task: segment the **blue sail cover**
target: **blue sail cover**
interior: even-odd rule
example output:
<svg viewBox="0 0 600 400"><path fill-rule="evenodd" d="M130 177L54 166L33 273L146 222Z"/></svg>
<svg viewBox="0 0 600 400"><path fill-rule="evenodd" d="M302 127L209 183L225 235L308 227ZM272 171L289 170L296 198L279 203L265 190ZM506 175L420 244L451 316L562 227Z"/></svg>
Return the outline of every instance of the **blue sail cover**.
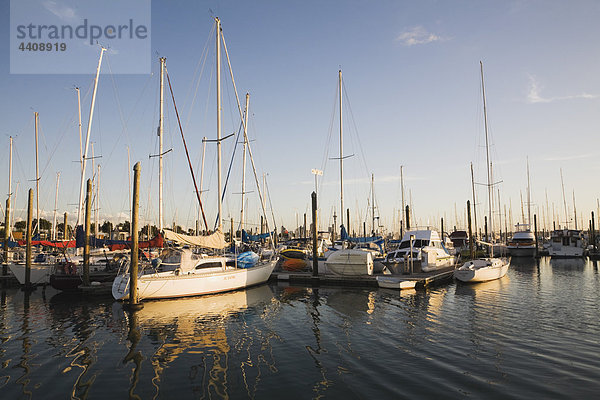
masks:
<svg viewBox="0 0 600 400"><path fill-rule="evenodd" d="M346 240L353 243L373 243L379 247L380 251L383 251L383 245L384 241L381 236L363 237L349 237L349 236L344 226L342 224L341 229L341 240Z"/></svg>
<svg viewBox="0 0 600 400"><path fill-rule="evenodd" d="M266 240L271 236L269 235L274 235L274 232L261 234L254 235L250 235L244 230L242 230L242 242L244 243L248 243L254 241Z"/></svg>
<svg viewBox="0 0 600 400"><path fill-rule="evenodd" d="M99 239L94 236L90 235L90 247L102 247L112 245L131 245L131 241L123 240L119 240ZM78 225L76 229L76 247L80 248L84 247L85 243L85 233L82 225Z"/></svg>

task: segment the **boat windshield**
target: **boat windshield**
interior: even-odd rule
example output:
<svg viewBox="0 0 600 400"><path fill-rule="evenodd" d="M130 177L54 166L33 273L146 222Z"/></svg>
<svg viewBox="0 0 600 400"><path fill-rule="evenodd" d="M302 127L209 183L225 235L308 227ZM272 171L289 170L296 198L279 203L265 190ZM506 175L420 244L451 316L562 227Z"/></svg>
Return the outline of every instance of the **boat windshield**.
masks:
<svg viewBox="0 0 600 400"><path fill-rule="evenodd" d="M415 239L413 242L413 248L419 248L430 245L429 244L429 240L425 239ZM400 244L399 249L408 248L410 248L410 241L406 240L408 241L404 241Z"/></svg>

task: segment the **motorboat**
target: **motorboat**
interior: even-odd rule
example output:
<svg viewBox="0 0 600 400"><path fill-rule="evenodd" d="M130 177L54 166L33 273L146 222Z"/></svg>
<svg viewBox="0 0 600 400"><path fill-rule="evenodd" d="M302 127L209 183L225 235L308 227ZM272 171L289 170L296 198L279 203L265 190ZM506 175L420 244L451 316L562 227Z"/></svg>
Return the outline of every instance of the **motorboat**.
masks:
<svg viewBox="0 0 600 400"><path fill-rule="evenodd" d="M534 233L527 227L527 229L520 229L523 225L517 224L517 231L513 235L507 245L508 253L513 257L535 257L537 248L536 245L536 241Z"/></svg>
<svg viewBox="0 0 600 400"><path fill-rule="evenodd" d="M454 265L456 261L456 257L451 255L443 243L437 230L426 229L424 230L412 230L405 233L397 249L388 253L383 263L391 274L401 274L409 271L412 262L413 272L418 271L428 272L443 268L449 267Z"/></svg>
<svg viewBox="0 0 600 400"><path fill-rule="evenodd" d="M563 230L555 230L551 233L551 237L550 241L551 245L548 249L550 257L555 258L576 258L584 256L584 238L581 230L561 229Z"/></svg>

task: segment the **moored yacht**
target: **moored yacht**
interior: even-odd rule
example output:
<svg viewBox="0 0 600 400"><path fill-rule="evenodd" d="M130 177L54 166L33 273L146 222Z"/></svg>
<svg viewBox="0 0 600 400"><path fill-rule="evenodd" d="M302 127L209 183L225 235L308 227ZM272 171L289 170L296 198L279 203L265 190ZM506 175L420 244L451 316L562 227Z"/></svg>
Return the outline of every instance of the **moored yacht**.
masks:
<svg viewBox="0 0 600 400"><path fill-rule="evenodd" d="M550 241L551 245L548 250L551 258L576 258L584 256L584 240L582 232L583 231L577 230L563 229L565 230L554 230L551 234L551 239Z"/></svg>
<svg viewBox="0 0 600 400"><path fill-rule="evenodd" d="M434 230L426 229L428 230L417 230L407 231L404 235L397 249L388 253L386 258L383 263L392 274L401 274L409 268L412 260L413 268L417 271L429 272L438 269L453 266L456 260L455 256L451 255L444 245L438 232Z"/></svg>
<svg viewBox="0 0 600 400"><path fill-rule="evenodd" d="M517 224L517 232L515 232L507 245L507 248L510 255L514 257L534 257L536 253L536 242L534 233L530 230L528 225L525 225L528 229L520 230L524 225Z"/></svg>

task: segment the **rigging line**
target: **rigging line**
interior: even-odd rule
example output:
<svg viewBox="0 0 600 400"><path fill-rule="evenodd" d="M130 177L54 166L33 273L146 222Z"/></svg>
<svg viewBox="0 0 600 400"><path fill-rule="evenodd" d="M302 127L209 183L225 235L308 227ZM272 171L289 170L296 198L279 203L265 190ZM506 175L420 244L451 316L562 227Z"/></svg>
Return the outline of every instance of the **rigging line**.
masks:
<svg viewBox="0 0 600 400"><path fill-rule="evenodd" d="M188 117L185 124L185 129L187 129L192 115L193 115L192 111L194 106L199 87L206 63L208 56L209 43L214 36L214 32L217 24L213 24L212 28L205 42L204 48L196 65L193 77L197 76L195 88L191 103L189 107L188 113ZM187 96L186 94L186 99L189 98L190 93L189 90ZM194 85L190 85L190 91ZM212 68L211 70L211 76L212 74ZM198 74L198 69L200 71Z"/></svg>
<svg viewBox="0 0 600 400"><path fill-rule="evenodd" d="M202 204L196 182L188 151L184 136L178 111L176 106L173 92L171 84L169 75L165 67L166 76L167 74L167 79L174 106L180 131L186 154L196 193L197 198L199 203L202 214L203 220L207 231L208 227Z"/></svg>
<svg viewBox="0 0 600 400"><path fill-rule="evenodd" d="M334 92L333 106L330 121L327 139L325 144L323 158L321 164L321 169L325 174L326 167L328 163L327 162L329 159L329 155L330 145L333 133L333 126L337 108L338 98L337 100L338 91L337 82L336 84ZM319 185L318 189L321 187Z"/></svg>
<svg viewBox="0 0 600 400"><path fill-rule="evenodd" d="M276 222L272 204L271 199L270 192L269 190L267 181L265 179L265 182L266 190L270 208L271 208L271 212L273 220L274 225L274 229L276 229Z"/></svg>
<svg viewBox="0 0 600 400"><path fill-rule="evenodd" d="M350 119L354 128L355 136L356 137L361 154L364 167L365 167L365 171L370 171L367 165L363 147L358 133L358 129L356 123L350 101L344 81L343 80L342 84L345 96L347 106L350 112Z"/></svg>
<svg viewBox="0 0 600 400"><path fill-rule="evenodd" d="M266 228L269 233L270 238L273 245L274 243L274 239L269 228L268 220L263 200L263 195L260 189L260 185L253 156L251 149L250 143L247 139L247 135L245 132L244 137L247 143L247 150L249 155L258 192L262 210L265 220ZM224 35L220 35L223 42L223 48L224 48L230 73L237 104L239 115L243 122L243 114L237 90L233 76L233 73L228 53L227 47L225 41Z"/></svg>
<svg viewBox="0 0 600 400"><path fill-rule="evenodd" d="M234 144L232 154L225 181L222 194L221 195L221 201L223 201L224 200L228 182L232 168L233 163L237 147L239 146L235 145ZM239 142L239 137L242 130L243 123L241 121L240 123L240 127L238 128L238 132L236 137L235 139L235 143ZM215 224L215 230L216 228L219 220L219 216L218 215Z"/></svg>

